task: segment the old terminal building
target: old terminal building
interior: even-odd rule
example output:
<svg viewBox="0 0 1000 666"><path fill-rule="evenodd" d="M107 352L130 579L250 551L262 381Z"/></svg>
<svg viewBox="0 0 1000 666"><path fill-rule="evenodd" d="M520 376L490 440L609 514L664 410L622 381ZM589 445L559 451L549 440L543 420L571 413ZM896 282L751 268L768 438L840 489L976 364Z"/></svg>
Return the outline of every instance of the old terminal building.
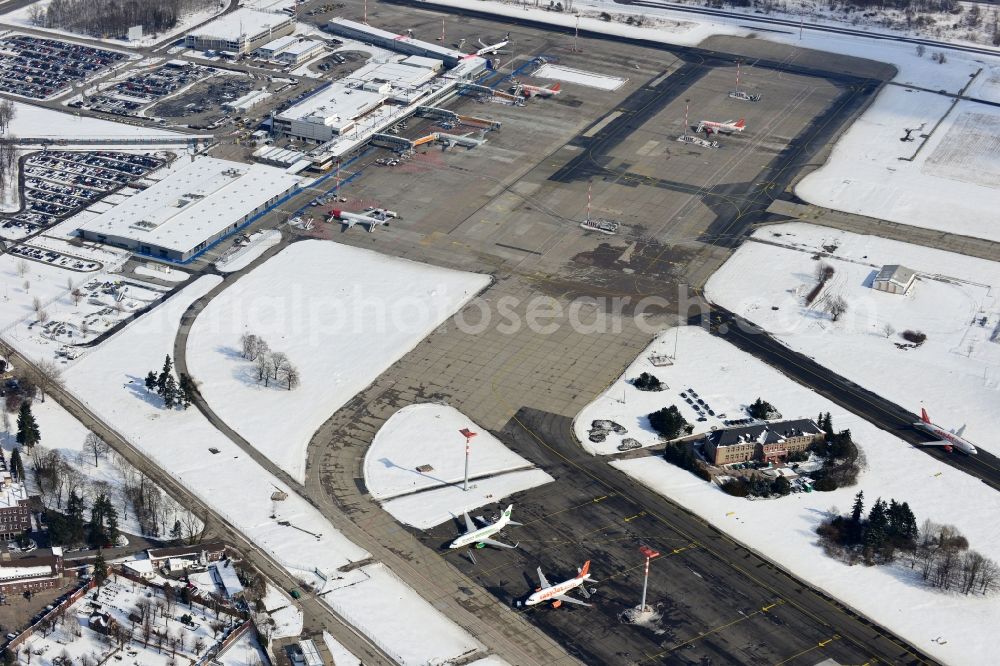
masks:
<svg viewBox="0 0 1000 666"><path fill-rule="evenodd" d="M807 419L770 422L765 422L744 426L721 429L707 433L703 443L704 453L707 460L716 465L721 465L758 460L764 462L784 460L790 453L806 451L812 443L825 439L825 433L814 421Z"/></svg>

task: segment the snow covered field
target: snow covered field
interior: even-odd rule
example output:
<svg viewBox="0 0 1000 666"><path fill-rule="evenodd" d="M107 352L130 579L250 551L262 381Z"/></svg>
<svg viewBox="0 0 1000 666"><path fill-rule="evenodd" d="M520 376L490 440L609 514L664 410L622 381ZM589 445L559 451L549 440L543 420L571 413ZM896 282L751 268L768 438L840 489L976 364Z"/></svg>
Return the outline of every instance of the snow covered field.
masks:
<svg viewBox="0 0 1000 666"><path fill-rule="evenodd" d="M151 46L160 41L166 40L174 36L179 36L192 27L200 24L223 12L229 3L224 2L213 5L203 10L183 14L174 27L161 33L151 33L131 42L123 39L93 37L88 35L82 35L59 29L38 27L30 21L32 7L37 6L44 8L48 6L50 0L38 0L0 16L0 23L13 26L45 31L51 33L55 39L62 35L69 38L80 37L122 47L138 48Z"/></svg>
<svg viewBox="0 0 1000 666"><path fill-rule="evenodd" d="M506 496L552 481L550 476L510 450L490 433L483 430L456 409L443 404L428 403L410 405L393 414L376 434L366 454L363 468L365 484L370 494L398 521L424 529L440 524L473 509L501 501ZM459 431L466 428L478 434L470 440L471 451L469 467L470 491L463 491L465 438Z"/></svg>
<svg viewBox="0 0 1000 666"><path fill-rule="evenodd" d="M710 280L705 289L709 299L762 327L787 344L855 382L918 414L922 402L936 423L954 430L966 424L965 436L992 451L998 450L992 441L1000 425L997 403L1000 398L1000 305L996 298L1000 283L1000 264L934 249L800 223L763 227L752 236L762 242L746 242ZM883 264L899 263L922 274L906 296L883 293L870 288L873 273ZM833 256L821 259L837 271L811 306L805 306L803 297L816 283L814 254L824 247L835 248ZM838 295L846 299L850 308L838 322L832 322L821 303ZM908 329L923 331L928 338L920 347L899 349L897 343L906 343L898 334ZM886 336L885 325L889 324L896 332Z"/></svg>
<svg viewBox="0 0 1000 666"><path fill-rule="evenodd" d="M188 346L188 368L214 411L253 445L300 481L304 479L306 448L313 433L326 419L489 283L486 276L441 269L327 241L306 241L294 243L215 297L194 323ZM290 392L278 382L267 387L258 382L254 363L241 357L240 336L245 332L262 336L274 351L284 352L301 373L301 385Z"/></svg>
<svg viewBox="0 0 1000 666"><path fill-rule="evenodd" d="M149 395L141 382L145 373L162 365L164 356L171 353L181 315L188 306L220 282L219 276L204 276L186 286L174 296L115 335L66 370L66 385L76 395L85 397L90 408L116 427L129 441L235 525L252 542L266 550L299 579L318 588L331 584L350 585L351 589L324 595L328 602L350 605L344 615L379 643L396 653L421 655L407 663L424 663L434 656L443 662L478 646L477 642L379 564L341 574L336 568L367 558L369 554L345 538L305 500L264 470L210 424L197 409L166 411L159 406L159 398ZM288 494L284 500L271 500L275 489ZM387 611L401 606L415 611L407 614Z"/></svg>
<svg viewBox="0 0 1000 666"><path fill-rule="evenodd" d="M826 164L803 179L796 187L796 193L810 203L896 222L994 240L1000 240L1000 224L995 216L1000 197L1000 139L996 136L1000 123L1000 109L962 100L933 133L914 160L909 161L923 140L920 136L930 132L951 106L951 99L937 94L890 86L883 90L876 101L839 140ZM912 142L901 141L907 129L913 129Z"/></svg>
<svg viewBox="0 0 1000 666"><path fill-rule="evenodd" d="M787 416L830 411L837 430L849 428L867 458L868 469L861 474L858 485L830 492L796 493L780 499L751 501L726 495L713 485L654 456L610 463L618 468L879 623L945 664L993 664L995 648L981 636L1000 624L1000 607L995 598L941 593L922 586L919 575L902 566L880 567L849 566L824 554L814 531L834 506L841 512L848 511L855 493L862 489L870 504L877 497L907 501L921 523L924 518L956 525L969 539L970 547L993 559L1000 559L1000 533L994 528L1000 518L1000 496L982 482L940 462L796 384L768 366L697 327L684 327L679 330L679 353L674 365L658 369L660 378L672 386L709 384L726 387L735 394L750 393L761 395ZM668 330L643 352L645 356L675 334Z"/></svg>
<svg viewBox="0 0 1000 666"><path fill-rule="evenodd" d="M532 77L551 79L588 87L611 91L616 90L626 83L628 79L624 78L590 72L548 63L531 73Z"/></svg>
<svg viewBox="0 0 1000 666"><path fill-rule="evenodd" d="M365 575L363 580L328 586L322 595L322 599L361 631L372 638L402 666L449 663L484 647L475 638L437 612L431 604L418 595L385 566L379 563L357 570Z"/></svg>

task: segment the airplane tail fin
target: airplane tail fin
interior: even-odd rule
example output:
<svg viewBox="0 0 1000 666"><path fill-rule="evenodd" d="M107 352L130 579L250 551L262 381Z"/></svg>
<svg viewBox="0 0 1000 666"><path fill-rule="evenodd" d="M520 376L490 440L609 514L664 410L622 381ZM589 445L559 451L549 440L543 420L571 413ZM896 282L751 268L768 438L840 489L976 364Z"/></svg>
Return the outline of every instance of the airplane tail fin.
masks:
<svg viewBox="0 0 1000 666"><path fill-rule="evenodd" d="M590 560L587 560L582 567L578 570L578 574L577 578L582 578L586 577L589 573L590 564Z"/></svg>
<svg viewBox="0 0 1000 666"><path fill-rule="evenodd" d="M930 419L927 412L925 408L921 408L921 420L925 423L931 423Z"/></svg>
<svg viewBox="0 0 1000 666"><path fill-rule="evenodd" d="M561 82L557 82L548 89L554 92L558 92L561 88Z"/></svg>
<svg viewBox="0 0 1000 666"><path fill-rule="evenodd" d="M745 119L741 118L735 123L735 128L743 129L745 126Z"/></svg>

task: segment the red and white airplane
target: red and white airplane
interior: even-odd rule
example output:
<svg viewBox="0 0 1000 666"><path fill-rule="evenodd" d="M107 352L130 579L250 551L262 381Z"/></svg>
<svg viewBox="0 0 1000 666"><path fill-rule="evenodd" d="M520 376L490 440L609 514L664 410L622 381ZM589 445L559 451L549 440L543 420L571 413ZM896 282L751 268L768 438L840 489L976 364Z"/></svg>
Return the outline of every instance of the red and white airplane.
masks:
<svg viewBox="0 0 1000 666"><path fill-rule="evenodd" d="M590 560L584 563L583 567L578 569L578 576L552 586L544 575L540 566L537 571L540 583L540 587L526 599L525 605L530 606L551 601L554 608L560 607L563 602L586 606L593 605L568 596L568 592L578 587L581 592L588 599L590 595L586 589L585 584L591 577L589 573Z"/></svg>
<svg viewBox="0 0 1000 666"><path fill-rule="evenodd" d="M951 432L932 423L929 418L926 409L922 407L921 412L921 421L913 424L917 429L921 430L941 439L937 441L922 443L923 446L943 446L945 450L950 453L956 448L966 454L974 455L978 453L976 447L970 442L962 437L961 435L965 428L964 425L955 432Z"/></svg>
<svg viewBox="0 0 1000 666"><path fill-rule="evenodd" d="M742 132L746 127L745 119L741 118L736 121L732 120L721 122L703 120L698 123L696 130L697 133L704 132L708 134L716 133L721 134L731 134L734 132Z"/></svg>
<svg viewBox="0 0 1000 666"><path fill-rule="evenodd" d="M547 98L557 95L561 92L561 84L557 82L548 87L536 86L521 83L517 83L511 88L511 92L516 95L518 94L526 98L537 97Z"/></svg>

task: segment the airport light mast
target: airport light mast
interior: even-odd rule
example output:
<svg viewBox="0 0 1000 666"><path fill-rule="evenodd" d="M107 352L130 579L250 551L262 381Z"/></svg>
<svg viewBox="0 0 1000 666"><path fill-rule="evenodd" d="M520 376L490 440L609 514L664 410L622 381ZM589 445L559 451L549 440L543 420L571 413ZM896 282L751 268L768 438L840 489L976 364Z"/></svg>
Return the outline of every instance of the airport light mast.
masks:
<svg viewBox="0 0 1000 666"><path fill-rule="evenodd" d="M646 604L648 582L650 563L651 559L661 556L659 552L647 546L643 545L639 549L641 553L645 556L645 569L642 596L641 603L639 609L639 613L650 613L652 609L648 608Z"/></svg>
<svg viewBox="0 0 1000 666"><path fill-rule="evenodd" d="M463 491L469 491L469 468L470 446L470 439L478 434L467 428L462 428L459 432L464 436L466 441L465 448L465 455L464 476Z"/></svg>

